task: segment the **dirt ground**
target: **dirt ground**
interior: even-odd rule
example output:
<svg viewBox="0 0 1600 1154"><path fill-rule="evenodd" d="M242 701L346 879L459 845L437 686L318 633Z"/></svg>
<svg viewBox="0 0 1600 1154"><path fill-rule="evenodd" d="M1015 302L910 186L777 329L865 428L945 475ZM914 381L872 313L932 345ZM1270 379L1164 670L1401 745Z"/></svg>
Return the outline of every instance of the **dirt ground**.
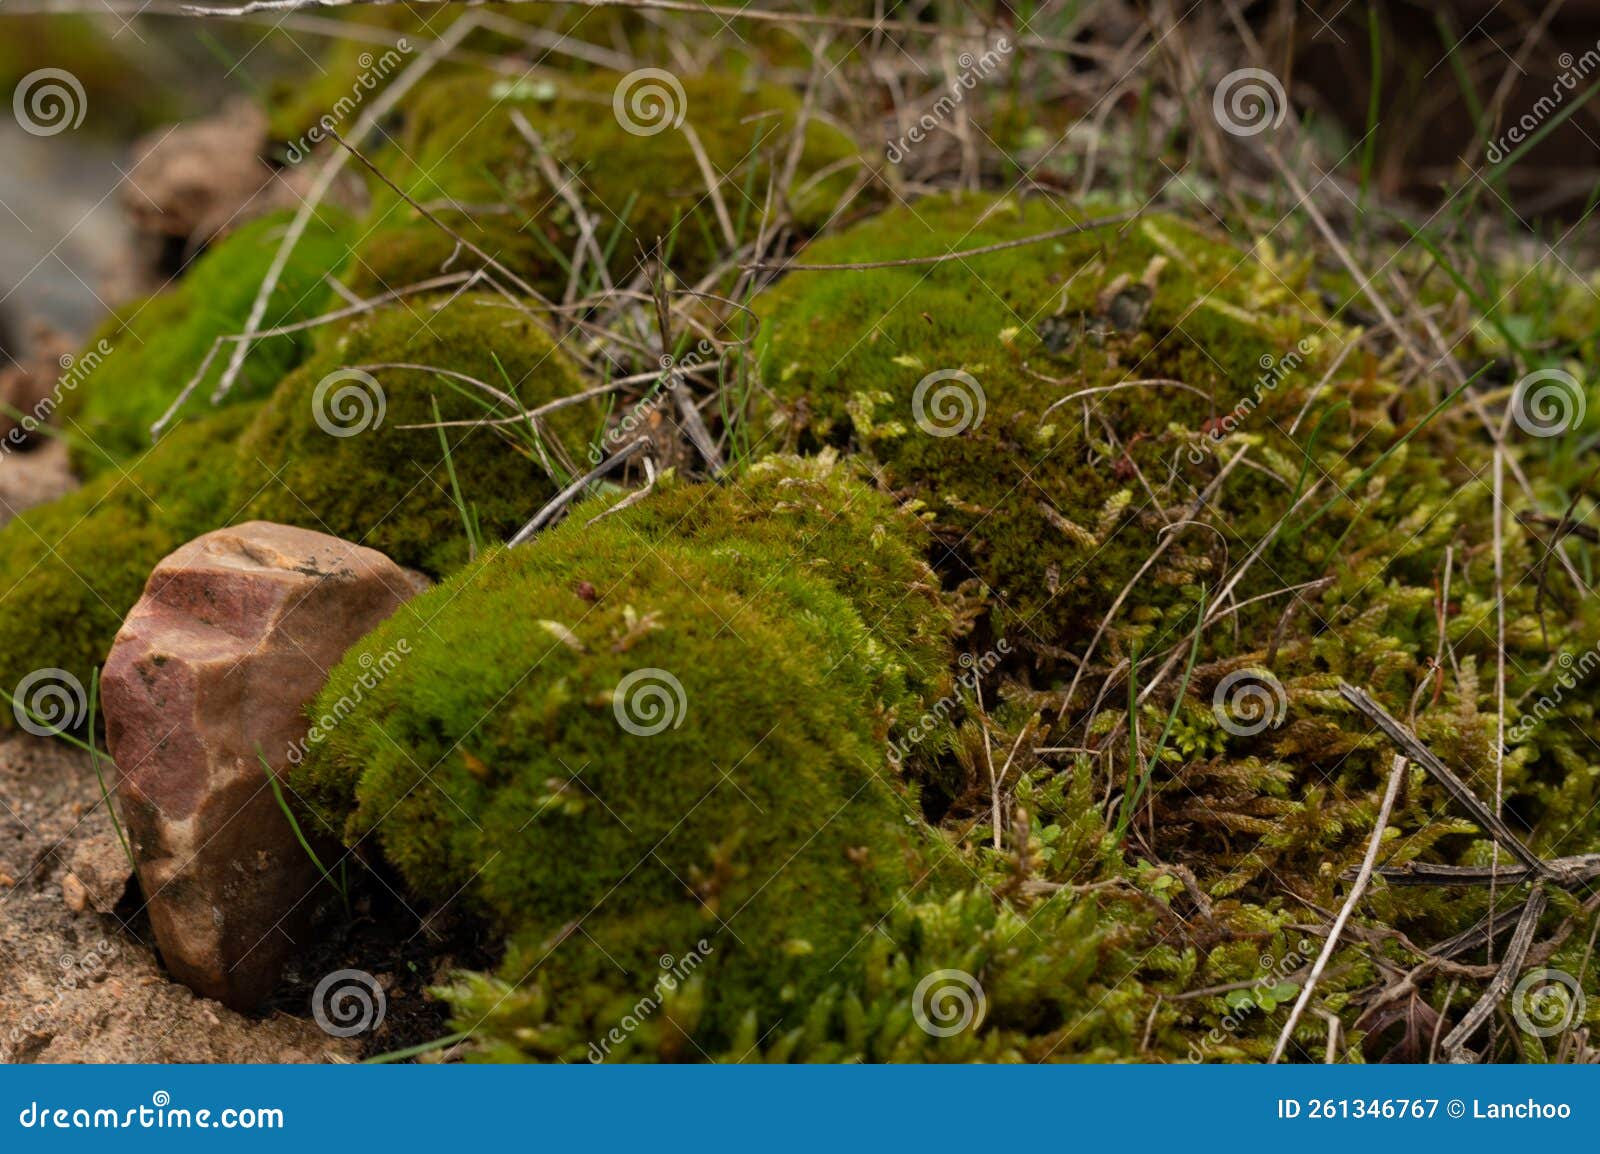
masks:
<svg viewBox="0 0 1600 1154"><path fill-rule="evenodd" d="M276 1012L254 1021L169 981L148 943L135 887L128 886L127 865L98 794L99 785L87 758L63 743L19 734L0 738L0 1028L0 1062L302 1062L352 1060L360 1044L326 1035L314 1021Z"/></svg>
<svg viewBox="0 0 1600 1154"><path fill-rule="evenodd" d="M13 733L0 736L0 1062L297 1062L353 1060L360 1042L330 1037L312 1020L278 1012L252 1021L167 979L152 948L126 860L100 798L98 780L87 757L61 741ZM73 487L62 442L50 442L33 452L0 458L0 521Z"/></svg>

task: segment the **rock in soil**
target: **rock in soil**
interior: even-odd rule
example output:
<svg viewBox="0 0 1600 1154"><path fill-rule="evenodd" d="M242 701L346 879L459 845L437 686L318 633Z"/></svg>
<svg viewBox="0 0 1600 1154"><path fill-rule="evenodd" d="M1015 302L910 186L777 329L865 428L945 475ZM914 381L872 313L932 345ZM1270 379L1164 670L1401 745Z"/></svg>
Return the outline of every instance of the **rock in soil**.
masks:
<svg viewBox="0 0 1600 1154"><path fill-rule="evenodd" d="M345 651L417 591L410 576L379 552L319 533L263 521L203 534L160 561L112 646L102 678L108 748L120 771L118 794L160 954L174 975L197 992L239 1009L255 1007L274 990L288 957L302 949L322 889L320 870L288 821L262 766L279 776L300 754L309 729L304 709ZM324 836L318 857L336 862L337 847Z"/></svg>
<svg viewBox="0 0 1600 1154"><path fill-rule="evenodd" d="M280 1013L253 1021L168 980L153 951L138 938L145 925L135 900L125 900L115 914L73 910L61 898L66 873L117 843L88 759L62 743L18 734L0 737L0 1062L185 1062L272 1063L354 1060L360 1040L330 1037L312 1021Z"/></svg>

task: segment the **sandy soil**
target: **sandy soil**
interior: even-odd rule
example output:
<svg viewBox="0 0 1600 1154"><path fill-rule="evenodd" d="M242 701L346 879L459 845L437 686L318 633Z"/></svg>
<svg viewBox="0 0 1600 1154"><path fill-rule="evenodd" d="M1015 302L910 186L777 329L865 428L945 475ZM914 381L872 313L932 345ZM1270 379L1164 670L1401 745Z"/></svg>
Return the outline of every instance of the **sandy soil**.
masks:
<svg viewBox="0 0 1600 1154"><path fill-rule="evenodd" d="M0 1062L301 1062L352 1059L358 1043L328 1036L313 1021L275 1012L256 1021L201 998L167 978L149 945L135 886L127 886L128 867L99 796L99 785L87 758L63 743L24 735L0 737L0 1029Z"/></svg>

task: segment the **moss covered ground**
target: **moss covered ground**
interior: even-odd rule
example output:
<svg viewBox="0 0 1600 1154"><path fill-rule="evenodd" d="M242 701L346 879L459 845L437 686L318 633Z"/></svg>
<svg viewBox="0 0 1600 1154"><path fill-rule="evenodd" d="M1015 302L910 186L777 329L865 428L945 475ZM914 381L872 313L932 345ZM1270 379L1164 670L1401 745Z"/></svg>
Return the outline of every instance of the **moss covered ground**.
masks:
<svg viewBox="0 0 1600 1154"><path fill-rule="evenodd" d="M1463 273L1436 252L1369 237L1366 255L1416 284L1417 322L1374 313L1372 284L1310 230L1257 229L1258 203L953 190L948 171L849 194L865 162L858 142L760 69L681 76L688 125L640 135L613 108L619 74L570 59L561 70L492 74L455 60L402 100L377 165L369 216L298 247L285 317L331 307L310 290L332 274L362 296L484 263L461 239L566 307L550 310L502 285L392 301L255 352L232 409L207 414L203 396L147 455L142 431L215 336L236 330L274 245L272 223L236 233L145 309L162 331L88 379L70 413L106 451L85 490L0 529L0 583L31 608L0 621L1 674L93 667L153 560L188 536L234 519L274 519L359 539L440 580L352 650L310 710L318 735L289 780L301 812L408 900L482 927L500 961L439 982L469 1056L485 1060L1260 1061L1269 1055L1369 844L1396 748L1339 690L1357 685L1401 719L1541 856L1592 852L1600 841L1593 542L1571 528L1591 512L1587 373L1599 311L1589 285L1513 253ZM1401 887L1379 879L1362 899L1289 1042L1290 1058L1425 1059L1494 972L1484 945L1430 953L1490 911L1486 887ZM1484 866L1497 854L1486 830L1413 764L1380 836L1383 865ZM1554 887L1529 960L1588 977L1589 896ZM1572 380L1570 436L1543 436L1518 380ZM1487 1052L1539 1060L1556 1045L1506 1026ZM511 535L554 500L564 518L513 548ZM278 100L276 132L305 124L303 92ZM630 463L569 486L635 435ZM668 277L633 275L658 236ZM473 51L507 53L501 27ZM1445 356L1427 325L1458 335ZM406 17L362 14L397 32Z"/></svg>
<svg viewBox="0 0 1600 1154"><path fill-rule="evenodd" d="M61 411L79 472L95 477L150 448L152 426L166 414L185 387L199 375L219 338L243 332L257 289L274 256L290 215L278 212L245 225L208 249L166 292L125 305L103 323L90 345L104 341L111 349L64 398ZM348 238L340 232L338 214L329 210L312 223L285 268L259 328L290 326L320 314L331 295L323 277L342 260ZM228 404L260 399L307 353L314 335L304 330L255 342L237 384L227 393ZM232 350L225 344L174 419L207 413L211 393Z"/></svg>
<svg viewBox="0 0 1600 1154"><path fill-rule="evenodd" d="M604 275L625 282L659 240L675 274L691 281L705 274L729 242L725 227L742 243L752 235L771 179L788 158L799 119L800 101L788 90L723 75L684 78L679 94L646 78L626 88L614 73L492 80L478 75L433 80L401 103L404 126L385 167L414 205L386 188L376 189L372 222L347 275L359 292L398 287L434 276L451 260L457 242L418 212L419 203L467 240L547 295L560 298L571 279L587 290L600 287ZM815 118L805 125L792 202L785 206L799 228L821 226L862 165L848 136ZM617 91L640 93L641 104L626 124L612 113ZM606 267L603 275L593 250L574 249L585 217ZM681 121L692 129L710 168L704 168ZM578 250L589 254L574 278L573 265ZM727 216L725 225L716 210L719 197Z"/></svg>

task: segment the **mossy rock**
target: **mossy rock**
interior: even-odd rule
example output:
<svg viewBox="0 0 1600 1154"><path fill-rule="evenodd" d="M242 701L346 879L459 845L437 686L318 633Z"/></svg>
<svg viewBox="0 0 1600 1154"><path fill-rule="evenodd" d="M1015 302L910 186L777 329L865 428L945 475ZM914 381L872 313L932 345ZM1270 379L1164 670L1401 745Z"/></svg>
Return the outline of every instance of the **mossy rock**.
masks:
<svg viewBox="0 0 1600 1154"><path fill-rule="evenodd" d="M541 419L541 436L535 445L525 423L445 428L450 450L448 463L439 428L412 428L439 420L460 423L504 418L512 409L465 378L491 386L531 407L583 391L576 368L537 321L502 298L468 293L448 300L419 298L373 311L326 335L316 354L278 385L240 447L233 492L244 517L283 522L340 536L383 551L398 562L439 576L468 558L469 543L456 488L485 543L503 540L534 515L558 488L541 464L541 452L567 477L602 424L602 410L592 401L561 408Z"/></svg>
<svg viewBox="0 0 1600 1154"><path fill-rule="evenodd" d="M356 844L376 844L417 893L479 910L519 944L507 966L539 965L546 985L594 1011L625 1008L660 971L659 958L683 956L707 940L704 974L718 976L719 997L705 1012L726 1036L747 1011L772 1019L859 964L851 951L914 876L910 864L930 849L884 755L894 720L940 679L942 610L916 549L921 530L870 489L792 461L758 467L751 484L666 491L659 510L628 509L589 524L607 503L591 502L530 546L494 553L406 606L347 655L310 711L323 736L291 780L312 814ZM916 632L892 638L907 616L866 620L857 606L899 596L918 617ZM813 544L850 542L841 565L814 564Z"/></svg>
<svg viewBox="0 0 1600 1154"><path fill-rule="evenodd" d="M122 307L102 324L86 348L95 352L95 364L63 398L61 414L78 472L92 477L150 449L152 427L197 373L217 338L244 331L256 294L276 254L289 214L277 213L246 224L202 254L170 290ZM321 311L331 295L324 278L342 265L349 251L341 215L325 209L305 232L284 269L263 317L262 329L309 319ZM309 331L257 340L225 404L260 399L307 354L316 333ZM225 344L177 418L203 416L211 409L210 395L234 347Z"/></svg>
<svg viewBox="0 0 1600 1154"><path fill-rule="evenodd" d="M207 418L183 422L126 471L109 473L55 502L22 513L0 529L0 685L10 690L26 675L40 668L64 669L86 686L158 561L186 541L225 522L227 515L228 462L233 444L258 407L245 404ZM12 711L4 710L0 725L11 725Z"/></svg>
<svg viewBox="0 0 1600 1154"><path fill-rule="evenodd" d="M1264 465L1294 485L1304 454L1282 432L1315 377L1330 330L1326 320L1298 302L1293 286L1303 271L1265 263L1168 216L1152 217L939 264L838 272L794 272L758 299L760 368L777 405L757 414L758 431L802 446L833 445L870 454L883 464L887 482L921 501L940 540L936 567L950 580L980 577L991 589L998 629L1043 652L1090 631L1183 508L1156 502L1149 491L1176 478L1180 496L1193 501L1218 471L1213 428L1255 389L1260 405L1240 430ZM1108 205L1067 206L1047 198L940 197L894 210L806 248L801 263L865 262L923 257L1015 241L1111 211ZM1171 543L1136 605L1146 627L1192 613L1200 585L1219 574L1224 552L1214 534L1199 533ZM1272 480L1246 468L1230 480L1227 546L1245 552L1271 526ZM1290 558L1278 572L1290 582L1308 567ZM1359 430L1341 429L1336 449L1360 442ZM1360 411L1360 420L1388 424L1379 407ZM1279 365L1285 380L1258 386Z"/></svg>
<svg viewBox="0 0 1600 1154"><path fill-rule="evenodd" d="M550 296L561 297L579 232L573 211L546 181L532 144L517 130L513 115L527 118L593 221L614 280L623 282L660 237L672 271L687 280L699 277L727 248L703 174L683 128L666 126L649 136L629 132L613 112L613 98L624 78L606 72L585 76L559 74L510 80L463 76L424 83L401 104L405 123L396 146L377 160L396 184L470 241ZM666 107L684 112L721 179L720 190L735 229L758 216L770 174L785 163L800 109L798 97L786 90L720 75L682 78L683 102L668 94ZM456 265L482 263L471 253L456 254L455 241L384 187L376 187L368 237L358 249L347 278L363 294L435 277L455 254ZM796 226L804 231L822 225L856 174L856 150L845 134L814 119L807 126L791 209ZM656 125L648 108L636 114L639 124Z"/></svg>

